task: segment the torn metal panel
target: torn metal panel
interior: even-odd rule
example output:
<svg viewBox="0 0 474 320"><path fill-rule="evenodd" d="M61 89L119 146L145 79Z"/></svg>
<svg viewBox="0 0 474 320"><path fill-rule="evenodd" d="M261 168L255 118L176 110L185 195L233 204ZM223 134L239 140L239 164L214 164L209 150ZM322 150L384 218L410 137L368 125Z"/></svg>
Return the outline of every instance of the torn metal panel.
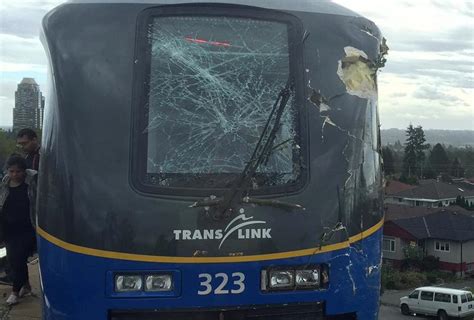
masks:
<svg viewBox="0 0 474 320"><path fill-rule="evenodd" d="M376 97L376 85L375 80L376 70L369 61L367 54L363 51L350 46L344 48L346 56L338 62L337 74L345 85L348 93L362 98L369 99Z"/></svg>
<svg viewBox="0 0 474 320"><path fill-rule="evenodd" d="M312 89L312 93L310 97L309 96L309 101L318 107L319 107L320 112L323 112L328 111L331 109L328 104L329 102L321 93L320 91L317 91L309 86L310 89Z"/></svg>

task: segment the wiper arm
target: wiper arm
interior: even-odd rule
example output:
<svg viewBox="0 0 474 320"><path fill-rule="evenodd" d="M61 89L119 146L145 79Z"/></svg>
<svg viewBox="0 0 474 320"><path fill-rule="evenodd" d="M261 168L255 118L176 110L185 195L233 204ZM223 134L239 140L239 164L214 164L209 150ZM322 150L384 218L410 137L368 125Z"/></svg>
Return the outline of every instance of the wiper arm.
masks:
<svg viewBox="0 0 474 320"><path fill-rule="evenodd" d="M271 206L288 210L297 209L305 210L305 208L298 204L290 203L272 199L261 199L253 198L246 196L242 198L242 203L254 204L262 206ZM211 207L222 206L224 198L211 198L213 197L195 202L188 207Z"/></svg>
<svg viewBox="0 0 474 320"><path fill-rule="evenodd" d="M237 180L233 184L232 188L224 194L223 198L217 199L216 198L197 202L191 206L217 206L215 218L220 218L226 214L226 212L232 213L234 207L237 201L242 202L252 203L260 205L269 205L288 208L303 208L299 205L295 205L273 200L262 200L246 197L247 201L244 201L243 196L244 192L248 187L250 181L254 176L261 163L267 162L270 155L274 148L273 143L279 129L282 115L289 100L293 89L293 81L290 76L285 86L280 92L274 104L258 142L256 145L251 157ZM275 119L271 125L273 117Z"/></svg>

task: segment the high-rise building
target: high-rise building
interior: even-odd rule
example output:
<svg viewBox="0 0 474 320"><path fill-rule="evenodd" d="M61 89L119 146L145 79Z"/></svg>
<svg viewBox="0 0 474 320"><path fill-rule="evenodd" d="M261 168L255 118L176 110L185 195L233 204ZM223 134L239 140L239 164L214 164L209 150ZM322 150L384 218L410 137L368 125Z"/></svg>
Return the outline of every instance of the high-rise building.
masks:
<svg viewBox="0 0 474 320"><path fill-rule="evenodd" d="M42 129L43 121L44 99L38 85L33 78L24 78L18 85L17 90L15 93L15 107L13 110L13 130L17 131L23 128Z"/></svg>

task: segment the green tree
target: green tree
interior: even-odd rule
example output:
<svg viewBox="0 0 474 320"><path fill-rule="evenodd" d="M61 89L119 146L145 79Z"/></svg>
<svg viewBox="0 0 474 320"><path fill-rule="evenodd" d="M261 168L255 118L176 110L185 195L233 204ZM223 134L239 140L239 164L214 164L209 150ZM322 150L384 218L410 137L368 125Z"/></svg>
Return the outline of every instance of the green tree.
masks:
<svg viewBox="0 0 474 320"><path fill-rule="evenodd" d="M395 173L395 170L394 155L392 151L389 147L383 147L382 150L382 155L384 167L384 171L386 175L391 175Z"/></svg>
<svg viewBox="0 0 474 320"><path fill-rule="evenodd" d="M435 171L431 165L429 161L428 161L423 168L423 177L426 179L436 179L437 177L437 175Z"/></svg>
<svg viewBox="0 0 474 320"><path fill-rule="evenodd" d="M394 144L393 146L393 150L396 152L402 152L404 148L400 141L401 140L397 140Z"/></svg>
<svg viewBox="0 0 474 320"><path fill-rule="evenodd" d="M16 141L14 135L10 132L0 129L0 171L2 171L4 167L6 161L11 154L15 152L16 145Z"/></svg>
<svg viewBox="0 0 474 320"><path fill-rule="evenodd" d="M451 145L446 148L446 153L447 151L449 159L455 159L457 158L463 170L460 169L460 177L474 178L474 146L455 147ZM463 173L462 175L461 171L465 171Z"/></svg>
<svg viewBox="0 0 474 320"><path fill-rule="evenodd" d="M474 208L465 197L461 196L458 195L456 199L456 203L455 204L468 210L473 210Z"/></svg>
<svg viewBox="0 0 474 320"><path fill-rule="evenodd" d="M405 146L403 162L403 170L402 175L407 177L414 176L422 177L423 170L423 166L425 159L425 155L424 150L429 148L429 144L425 144L426 141L422 127L418 125L415 129L410 123L406 131L407 140L406 138Z"/></svg>
<svg viewBox="0 0 474 320"><path fill-rule="evenodd" d="M455 177L459 178L464 176L464 168L462 168L461 164L458 158L456 156L453 161L450 168L450 174Z"/></svg>
<svg viewBox="0 0 474 320"><path fill-rule="evenodd" d="M438 175L442 173L449 173L450 161L446 152L442 145L438 142L433 148L430 153L429 160L429 164L432 169L436 175Z"/></svg>
<svg viewBox="0 0 474 320"><path fill-rule="evenodd" d="M403 176L408 176L409 178L412 174L416 167L416 150L415 135L413 126L410 124L406 131L407 139L405 145L403 163Z"/></svg>

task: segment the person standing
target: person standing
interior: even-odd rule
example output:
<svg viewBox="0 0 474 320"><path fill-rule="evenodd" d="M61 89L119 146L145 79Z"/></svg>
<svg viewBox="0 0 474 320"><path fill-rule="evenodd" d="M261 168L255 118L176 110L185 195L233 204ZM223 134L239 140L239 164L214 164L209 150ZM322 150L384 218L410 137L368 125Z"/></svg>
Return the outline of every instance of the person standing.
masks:
<svg viewBox="0 0 474 320"><path fill-rule="evenodd" d="M40 153L39 155L40 146L39 142L38 137L35 131L29 128L24 128L19 131L17 135L17 146L19 146L25 155L26 165L27 163L27 169L30 169L38 171L39 167ZM0 283L7 285L12 285L12 278L10 270L10 264L8 255L7 255L4 269L5 275L0 277Z"/></svg>
<svg viewBox="0 0 474 320"><path fill-rule="evenodd" d="M35 217L36 180L37 172L27 168L26 160L22 157L17 155L13 155L7 161L7 175L0 185L0 229L2 240L6 243L7 254L11 270L11 275L13 282L12 291L6 301L7 305L13 305L19 302L19 298L31 292L31 286L29 282L27 260L35 245L36 237L34 225Z"/></svg>
<svg viewBox="0 0 474 320"><path fill-rule="evenodd" d="M36 132L28 128L24 128L19 131L17 135L17 145L21 147L21 148L25 154L25 158L27 163L27 168L38 171L39 167L40 153L39 155L40 146L38 138Z"/></svg>

